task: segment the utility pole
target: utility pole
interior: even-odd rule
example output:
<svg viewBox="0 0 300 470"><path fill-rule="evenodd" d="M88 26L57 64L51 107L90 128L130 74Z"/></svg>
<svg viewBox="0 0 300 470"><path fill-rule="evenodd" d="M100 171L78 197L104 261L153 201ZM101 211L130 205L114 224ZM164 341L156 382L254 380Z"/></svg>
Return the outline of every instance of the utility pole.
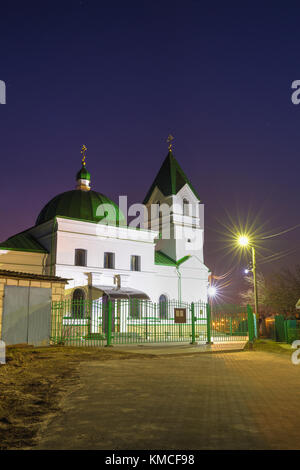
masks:
<svg viewBox="0 0 300 470"><path fill-rule="evenodd" d="M259 322L258 303L258 296L257 287L256 268L256 259L255 250L254 246L251 247L252 251L252 269L253 273L254 293L254 299L255 311L256 321L257 339L259 336Z"/></svg>

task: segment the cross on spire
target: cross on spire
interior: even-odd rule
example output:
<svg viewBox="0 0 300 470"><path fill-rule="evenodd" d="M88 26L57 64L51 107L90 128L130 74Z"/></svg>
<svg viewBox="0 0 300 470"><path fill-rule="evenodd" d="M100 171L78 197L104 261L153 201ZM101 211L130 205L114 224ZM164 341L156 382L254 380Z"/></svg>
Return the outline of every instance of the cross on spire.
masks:
<svg viewBox="0 0 300 470"><path fill-rule="evenodd" d="M81 150L82 158L82 166L86 166L86 161L85 163L86 158L86 154L85 154L87 150L87 147L84 145L83 145Z"/></svg>
<svg viewBox="0 0 300 470"><path fill-rule="evenodd" d="M167 139L169 153L172 149L173 143L171 142L175 139L174 138L170 133Z"/></svg>

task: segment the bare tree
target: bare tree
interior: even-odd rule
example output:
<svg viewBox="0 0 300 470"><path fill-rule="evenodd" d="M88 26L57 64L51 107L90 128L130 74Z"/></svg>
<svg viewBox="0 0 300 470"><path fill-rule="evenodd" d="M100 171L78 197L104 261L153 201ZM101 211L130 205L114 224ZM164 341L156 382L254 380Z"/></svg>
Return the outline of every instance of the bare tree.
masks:
<svg viewBox="0 0 300 470"><path fill-rule="evenodd" d="M240 298L243 303L246 304L254 305L254 287L253 274L245 276L245 281L247 286L245 290L240 294ZM266 304L266 281L264 276L261 272L257 272L257 286L258 300L259 310L265 310Z"/></svg>
<svg viewBox="0 0 300 470"><path fill-rule="evenodd" d="M277 313L288 314L294 314L296 311L296 304L300 296L300 265L296 265L294 272L287 268L284 269L280 272L274 274L268 279L266 293L266 301Z"/></svg>

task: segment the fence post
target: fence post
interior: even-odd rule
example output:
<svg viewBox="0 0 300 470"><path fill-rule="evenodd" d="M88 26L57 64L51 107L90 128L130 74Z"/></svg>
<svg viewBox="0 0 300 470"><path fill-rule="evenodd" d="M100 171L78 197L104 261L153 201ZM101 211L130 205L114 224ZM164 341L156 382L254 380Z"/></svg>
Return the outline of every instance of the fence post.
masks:
<svg viewBox="0 0 300 470"><path fill-rule="evenodd" d="M109 298L107 306L107 338L106 336L107 342L106 347L110 347L113 345L111 344L112 338L112 302Z"/></svg>
<svg viewBox="0 0 300 470"><path fill-rule="evenodd" d="M281 342L285 342L286 337L285 330L285 323L284 325L285 320L283 315L276 315L275 318L275 327L276 337L276 341Z"/></svg>
<svg viewBox="0 0 300 470"><path fill-rule="evenodd" d="M195 338L195 321L194 308L194 304L192 301L191 306L191 312L192 328L192 339L191 344L195 344L196 343Z"/></svg>
<svg viewBox="0 0 300 470"><path fill-rule="evenodd" d="M207 303L206 306L207 325L207 344L212 344L211 337L211 307L209 303Z"/></svg>
<svg viewBox="0 0 300 470"><path fill-rule="evenodd" d="M248 327L249 345L249 349L253 349L254 337L255 336L254 329L254 320L253 313L252 309L250 305L247 305L248 323Z"/></svg>
<svg viewBox="0 0 300 470"><path fill-rule="evenodd" d="M87 332L88 336L93 331L92 322L93 308L93 304L92 300L89 300L88 303L87 319L88 319Z"/></svg>
<svg viewBox="0 0 300 470"><path fill-rule="evenodd" d="M289 343L288 338L288 320L285 319L284 322L284 339L286 343Z"/></svg>

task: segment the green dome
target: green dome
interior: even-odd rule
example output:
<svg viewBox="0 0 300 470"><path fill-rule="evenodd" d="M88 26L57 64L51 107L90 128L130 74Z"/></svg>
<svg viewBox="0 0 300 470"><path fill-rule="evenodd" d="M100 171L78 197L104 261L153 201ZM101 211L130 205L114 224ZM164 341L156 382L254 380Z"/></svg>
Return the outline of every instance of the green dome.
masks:
<svg viewBox="0 0 300 470"><path fill-rule="evenodd" d="M99 222L106 217L105 222L112 225L125 225L125 219L123 214L115 203L102 194L94 191L71 190L60 194L50 200L42 210L37 218L36 225L39 225L54 218L55 216L59 216L91 222ZM97 215L97 208L103 204L109 204L112 210L111 211L105 207L104 210L106 215Z"/></svg>
<svg viewBox="0 0 300 470"><path fill-rule="evenodd" d="M76 178L76 180L83 179L90 181L91 180L91 176L89 172L88 171L85 166L82 166L81 170L77 173Z"/></svg>

